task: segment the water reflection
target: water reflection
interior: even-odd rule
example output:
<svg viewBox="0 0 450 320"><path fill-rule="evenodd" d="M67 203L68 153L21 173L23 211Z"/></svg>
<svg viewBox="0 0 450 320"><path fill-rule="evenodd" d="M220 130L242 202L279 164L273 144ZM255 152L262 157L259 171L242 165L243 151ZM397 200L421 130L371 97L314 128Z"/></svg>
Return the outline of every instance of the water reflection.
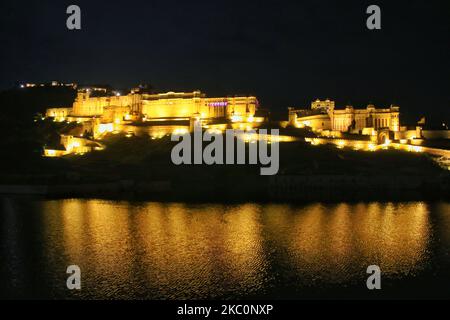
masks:
<svg viewBox="0 0 450 320"><path fill-rule="evenodd" d="M401 204L397 205L372 203L368 205L362 204L355 205L341 204L327 207L318 204L292 210L293 219L289 228L282 226L284 245L288 246L291 254L290 266L295 266L298 272L302 273L305 278L322 279L327 282L347 282L357 274L361 274L361 266L376 264L380 266L384 274L396 275L409 274L419 271L423 266L428 258L428 251L431 229L427 207L422 203Z"/></svg>
<svg viewBox="0 0 450 320"><path fill-rule="evenodd" d="M78 264L83 271L83 284L82 297L147 298L217 298L263 296L282 287L340 283L350 283L365 276L365 268L373 263L379 265L387 277L415 276L429 264L433 229L429 205L423 202L405 203L373 203L325 205L315 204L304 206L244 204L238 205L163 203L134 203L93 200L38 201L32 210L42 234L41 243L37 255L50 278L56 272L64 271L67 265ZM4 202L5 213L2 218L2 241L3 252L10 258L21 253L10 232L18 232L14 226L17 222L12 219L10 203ZM449 244L450 217L448 204L440 204L433 207L446 231L441 231L444 243Z"/></svg>

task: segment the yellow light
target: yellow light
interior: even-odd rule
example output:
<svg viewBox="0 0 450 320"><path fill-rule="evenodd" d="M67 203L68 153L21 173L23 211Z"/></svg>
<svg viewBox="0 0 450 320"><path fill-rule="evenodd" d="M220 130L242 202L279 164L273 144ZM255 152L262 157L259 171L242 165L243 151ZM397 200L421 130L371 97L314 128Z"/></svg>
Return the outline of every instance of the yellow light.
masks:
<svg viewBox="0 0 450 320"><path fill-rule="evenodd" d="M221 134L224 132L220 129L216 128L211 128L213 129L209 129L206 131L210 134Z"/></svg>
<svg viewBox="0 0 450 320"><path fill-rule="evenodd" d="M346 144L347 143L343 140L339 140L337 144L338 149L339 148L343 148Z"/></svg>
<svg viewBox="0 0 450 320"><path fill-rule="evenodd" d="M188 129L186 128L176 128L178 129L174 129L172 133L174 134L181 135L188 133ZM164 133L162 133L162 136L164 136ZM158 135L161 136L161 134Z"/></svg>
<svg viewBox="0 0 450 320"><path fill-rule="evenodd" d="M242 116L234 115L231 117L232 122L242 122L243 119Z"/></svg>
<svg viewBox="0 0 450 320"><path fill-rule="evenodd" d="M154 133L153 133L151 137L152 140L159 139L163 138L165 136L165 132L163 131L159 131Z"/></svg>
<svg viewBox="0 0 450 320"><path fill-rule="evenodd" d="M368 150L371 151L375 151L376 149L376 145L372 144L369 144L368 146Z"/></svg>
<svg viewBox="0 0 450 320"><path fill-rule="evenodd" d="M408 147L408 151L413 152L421 152L423 151L422 147L417 146L413 146L409 145Z"/></svg>
<svg viewBox="0 0 450 320"><path fill-rule="evenodd" d="M113 132L113 125L112 123L108 123L106 124L99 124L98 131L101 135L102 134L106 132Z"/></svg>
<svg viewBox="0 0 450 320"><path fill-rule="evenodd" d="M268 140L267 141L272 143L281 142L288 142L299 141L295 137L283 135L273 135L267 134L269 135L264 135L264 140ZM311 140L306 140L305 138L305 141L307 141L311 142ZM307 139L309 139L308 137Z"/></svg>

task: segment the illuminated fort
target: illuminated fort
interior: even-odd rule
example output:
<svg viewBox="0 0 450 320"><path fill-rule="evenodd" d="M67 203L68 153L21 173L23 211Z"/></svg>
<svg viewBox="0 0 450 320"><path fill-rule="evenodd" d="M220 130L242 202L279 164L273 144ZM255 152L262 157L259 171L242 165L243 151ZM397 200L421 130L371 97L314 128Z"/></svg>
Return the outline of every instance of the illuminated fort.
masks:
<svg viewBox="0 0 450 320"><path fill-rule="evenodd" d="M140 93L132 91L129 95L113 95L91 96L92 90L88 89L79 91L72 108L52 108L47 110L46 116L54 118L58 121L72 120L85 121L96 118L105 123L111 122L118 123L129 120L158 121L167 121L188 120L196 116L206 121L214 119L222 119L234 122L253 122L258 105L258 99L253 96L239 96L211 98L199 91L187 93L181 92L172 92L153 94Z"/></svg>
<svg viewBox="0 0 450 320"><path fill-rule="evenodd" d="M392 105L386 108L378 108L371 104L364 108L356 108L349 106L337 109L333 100L318 100L312 102L310 108L306 109L289 108L289 118L288 125L298 128L307 128L315 133L315 137L305 137L305 141L314 146L328 144L334 145L338 148L349 148L354 150L369 151L392 148L412 152L425 152L433 156L441 167L449 170L450 151L426 146L424 142L435 139L449 139L448 130L435 131L423 130L423 122L419 121L415 127L401 126L400 121L400 110L398 106Z"/></svg>
<svg viewBox="0 0 450 320"><path fill-rule="evenodd" d="M289 108L289 119L292 124L297 127L310 127L314 130L327 130L362 134L365 129L374 130L385 129L395 132L399 131L400 127L399 116L399 107L393 105L388 108L377 108L373 105L369 105L364 109L356 109L352 106L347 106L343 109L335 109L335 102L327 99L323 101L319 100L311 102L311 109L301 109Z"/></svg>
<svg viewBox="0 0 450 320"><path fill-rule="evenodd" d="M109 133L125 133L127 137L147 135L153 139L158 139L173 133L182 133L192 131L194 123L200 123L203 128L222 132L228 128L242 130L242 137L246 143L258 138L253 130L266 124L268 119L259 107L258 99L254 96L207 97L202 91L187 92L147 93L139 88L133 89L128 95L122 95L118 92L109 93L105 88L88 87L79 89L72 107L52 108L46 110L46 117L58 122L78 123L78 131L65 133L60 136L60 142L58 147L47 146L44 150L44 156L57 157L73 153L81 154L95 150L101 150L105 147L101 142L103 136ZM424 139L432 139L436 133L424 132L419 124L413 128L400 125L400 110L398 106L392 105L386 108L378 108L371 104L364 108L355 108L351 106L336 108L334 100L314 100L309 108L288 108L288 121L279 122L280 127L304 128L313 132L314 136L301 137L301 129L297 134L286 136L281 135L277 138L279 142L287 142L303 140L313 145L332 144L339 148L351 148L355 150L373 151L390 147L413 152L425 152L448 159L448 152L422 146ZM90 132L89 136L83 136L83 132Z"/></svg>
<svg viewBox="0 0 450 320"><path fill-rule="evenodd" d="M108 95L105 89L92 87L78 90L77 96L72 107L52 108L46 110L46 117L51 118L58 122L76 122L82 124L83 130L92 131L93 139L98 139L108 132L126 132L133 135L145 132L153 138L160 138L175 131L187 131L191 128L194 121L200 121L205 128L219 129L236 128L249 130L261 124L265 118L256 114L260 104L255 96L208 97L200 91L189 92L145 93L138 88L125 95L114 92ZM83 153L88 152L84 144L77 141L75 145L67 142L72 140L62 135L60 150L54 149L45 149L45 156L59 156L71 153Z"/></svg>

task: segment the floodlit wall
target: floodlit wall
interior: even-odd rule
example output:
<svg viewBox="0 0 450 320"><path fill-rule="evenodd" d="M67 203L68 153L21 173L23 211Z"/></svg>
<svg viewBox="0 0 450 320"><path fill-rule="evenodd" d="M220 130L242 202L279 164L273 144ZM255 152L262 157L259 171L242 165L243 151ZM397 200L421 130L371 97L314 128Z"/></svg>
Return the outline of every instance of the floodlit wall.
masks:
<svg viewBox="0 0 450 320"><path fill-rule="evenodd" d="M400 126L399 119L399 107L395 106L383 109L378 109L373 105L368 105L366 109L356 109L349 105L344 109L335 110L335 103L331 100L317 100L311 103L311 109L301 109L289 108L289 122L298 127L308 126L316 130L330 130L344 132L358 132L362 131L366 128L373 128L376 130L386 128L392 131L399 131ZM322 120L327 118L329 120Z"/></svg>
<svg viewBox="0 0 450 320"><path fill-rule="evenodd" d="M306 127L304 126L310 127L314 130L330 130L331 128L331 121L328 115L325 114L321 115L323 114L319 115L312 116L297 118L296 121L296 126L299 127Z"/></svg>
<svg viewBox="0 0 450 320"><path fill-rule="evenodd" d="M176 120L189 119L193 117L199 117L203 119L227 118L235 122L257 122L261 119L255 119L254 116L258 107L258 100L252 96L226 97L218 97L208 98L199 91L187 93L180 93L170 92L158 94L144 94L134 93L124 96L111 96L91 97L89 90L79 92L72 108L53 108L47 110L47 116L65 119L81 122L93 117L102 117L103 122L118 122L122 120L129 120L140 115L146 120Z"/></svg>
<svg viewBox="0 0 450 320"><path fill-rule="evenodd" d="M332 120L332 130L348 131L352 126L354 130L361 130L367 127L372 127L375 129L388 128L392 131L399 131L399 107L393 107L385 109L378 109L371 105L370 105L365 109L355 109L352 107L348 107L343 110L330 110L330 116Z"/></svg>
<svg viewBox="0 0 450 320"><path fill-rule="evenodd" d="M170 98L166 99L162 99L152 100L142 100L142 114L148 119L161 119L182 118L186 118L188 119L196 113L200 113L201 102L200 98Z"/></svg>
<svg viewBox="0 0 450 320"><path fill-rule="evenodd" d="M126 107L132 105L132 97L128 95L129 96L116 96L94 97L90 97L89 92L79 92L77 96L76 100L73 105L73 116L99 116L103 115L104 109L106 107Z"/></svg>
<svg viewBox="0 0 450 320"><path fill-rule="evenodd" d="M50 117L55 119L57 121L64 121L70 114L72 110L72 108L51 108L46 110L46 117Z"/></svg>
<svg viewBox="0 0 450 320"><path fill-rule="evenodd" d="M422 136L426 139L450 139L450 130L423 130L422 132Z"/></svg>

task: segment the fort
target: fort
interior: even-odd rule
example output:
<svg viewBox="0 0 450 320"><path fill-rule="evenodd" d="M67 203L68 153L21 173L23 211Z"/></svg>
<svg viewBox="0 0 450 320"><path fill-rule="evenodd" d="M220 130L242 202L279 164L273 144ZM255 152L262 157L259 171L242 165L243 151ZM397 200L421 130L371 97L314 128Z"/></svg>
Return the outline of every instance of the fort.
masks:
<svg viewBox="0 0 450 320"><path fill-rule="evenodd" d="M188 93L182 92L172 92L152 94L142 93L136 89L125 95L116 94L110 95L87 88L78 91L76 100L71 108L49 108L46 113L46 117L53 117L58 121L73 120L81 122L99 118L103 123L112 122L118 124L128 120L157 121L174 121L188 120L194 117L207 121L214 119L226 119L236 122L253 122L256 111L259 105L258 100L253 96L237 96L209 98L200 91L196 91Z"/></svg>
<svg viewBox="0 0 450 320"><path fill-rule="evenodd" d="M297 127L303 127L307 126L318 131L326 131L324 130L362 134L372 132L375 130L386 129L392 132L397 132L400 130L399 107L392 105L387 108L377 108L370 103L365 109L356 109L352 106L347 106L343 109L339 109L335 108L335 102L328 99L323 101L319 100L311 102L311 109L301 109L289 108L289 120L291 124Z"/></svg>
<svg viewBox="0 0 450 320"><path fill-rule="evenodd" d="M277 142L288 142L297 141L304 131L295 129L304 129L312 133L300 138L312 145L330 144L340 148L350 148L363 151L375 151L379 149L392 148L414 152L426 152L443 159L440 163L443 167L448 168L449 151L425 145L433 139L449 139L448 130L434 131L426 131L420 122L414 127L403 126L400 122L400 107L395 105L380 108L370 104L363 108L357 108L353 106L337 107L335 101L329 99L323 100L315 99L308 108L289 107L287 114L288 121L274 121L268 117L269 113L261 108L257 97L250 95L237 95L217 97L209 97L199 90L191 92L171 92L159 93L149 92L142 87L134 88L127 94L98 87L83 87L78 89L76 98L72 106L47 108L45 117L57 122L77 123L81 127L72 132L62 134L59 146L48 146L43 150L46 157L58 157L73 153L83 154L95 150L101 150L105 148L101 141L103 137L110 133L124 133L127 137L147 135L156 140L174 134L182 134L194 131L194 124L198 123L202 129L212 133L224 133L227 129L242 130L245 143L251 143L249 137L252 130L269 127L291 128L289 135L279 134ZM86 131L90 136L82 136Z"/></svg>
<svg viewBox="0 0 450 320"><path fill-rule="evenodd" d="M98 141L106 134L117 132L127 132L128 136L148 134L154 139L175 133L192 131L194 122L200 122L202 127L222 131L227 128L250 130L257 127L265 121L265 117L258 114L259 102L255 96L246 96L208 97L200 91L184 92L148 93L140 88L132 89L129 94L123 95L117 92L110 93L105 89L94 87L80 88L72 107L62 107L50 108L46 110L46 117L58 122L76 122L82 126L81 132L92 132L92 139ZM93 145L86 137L79 136L75 140L70 137L61 137L61 142L59 148L52 147L44 149L44 155L50 157L61 156L72 153L84 153L94 149L86 148L86 144ZM102 145L95 145L94 148L101 149ZM66 142L73 139L73 143Z"/></svg>

